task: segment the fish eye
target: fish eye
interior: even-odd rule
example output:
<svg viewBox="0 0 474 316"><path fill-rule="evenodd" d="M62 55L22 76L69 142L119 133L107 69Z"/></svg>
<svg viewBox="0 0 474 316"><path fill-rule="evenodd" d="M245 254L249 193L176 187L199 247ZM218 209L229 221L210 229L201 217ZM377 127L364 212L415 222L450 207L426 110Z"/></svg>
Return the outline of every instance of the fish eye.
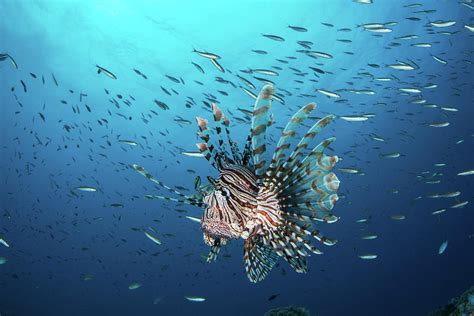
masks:
<svg viewBox="0 0 474 316"><path fill-rule="evenodd" d="M222 196L227 196L228 194L227 195L227 190L222 190L221 193Z"/></svg>

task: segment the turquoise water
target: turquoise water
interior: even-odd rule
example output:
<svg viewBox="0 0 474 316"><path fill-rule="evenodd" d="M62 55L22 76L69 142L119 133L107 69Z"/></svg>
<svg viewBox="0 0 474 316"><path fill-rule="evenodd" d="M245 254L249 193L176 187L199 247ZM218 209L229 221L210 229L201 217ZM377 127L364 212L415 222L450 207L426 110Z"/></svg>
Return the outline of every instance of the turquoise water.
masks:
<svg viewBox="0 0 474 316"><path fill-rule="evenodd" d="M373 5L346 1L0 1L0 52L11 56L0 61L1 131L1 180L0 236L10 247L0 246L0 315L263 315L268 309L292 305L304 307L316 315L426 315L473 284L474 251L473 175L457 175L473 169L473 33L473 3L450 1L406 1L374 0ZM282 258L264 281L253 285L244 273L242 240L233 241L222 249L216 262L205 263L210 248L203 243L200 226L185 216L201 218L203 209L168 201L143 199L146 194L174 196L136 173L131 164L143 166L159 180L188 194L194 194L194 177L218 176L207 160L181 154L196 151L196 116L208 118L213 127L210 103L215 101L231 121L230 131L242 149L250 129L249 112L255 101L242 88L257 94L264 85L262 78L274 82L276 95L285 101L272 101L273 125L268 128L267 155L271 155L283 129L293 113L311 101L319 105L299 131L300 137L318 118L331 114L339 117L320 134L311 146L328 137L337 137L327 153L342 158L333 170L341 182L334 214L341 219L335 224L318 223L316 228L339 241L332 248L315 243L325 254L310 256L308 274L296 274ZM215 53L224 73L193 50ZM117 79L97 72L96 64L111 72ZM161 240L159 246L143 234L144 230ZM275 70L277 76L261 74L255 69ZM402 62L412 66L412 70L393 69ZM457 22L447 27L433 26L438 21ZM261 34L280 36L285 41L275 41ZM440 245L448 239L447 249L438 255ZM193 302L184 297L206 298L204 302ZM76 190L81 186L95 188L95 192ZM369 254L378 256L371 261L359 258ZM298 41L311 41L310 49L302 46ZM237 75L253 83L255 90L248 86ZM295 30L288 25L306 28L306 33ZM133 282L142 285L130 291ZM360 239L375 234L377 239ZM413 34L419 38L402 39ZM385 157L398 152L397 158Z"/></svg>

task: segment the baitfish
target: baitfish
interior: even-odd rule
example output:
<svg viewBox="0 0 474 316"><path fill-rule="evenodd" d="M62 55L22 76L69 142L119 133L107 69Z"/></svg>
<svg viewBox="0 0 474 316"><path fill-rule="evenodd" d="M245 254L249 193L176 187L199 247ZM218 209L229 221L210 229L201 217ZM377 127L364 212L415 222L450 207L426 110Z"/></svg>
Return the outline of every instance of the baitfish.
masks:
<svg viewBox="0 0 474 316"><path fill-rule="evenodd" d="M186 218L194 222L201 223L201 220L198 218L193 217L189 216L185 216Z"/></svg>
<svg viewBox="0 0 474 316"><path fill-rule="evenodd" d="M87 192L96 192L97 190L96 188L87 186L80 186L76 188L77 190Z"/></svg>
<svg viewBox="0 0 474 316"><path fill-rule="evenodd" d="M320 93L329 97L336 98L340 98L340 95L335 92L333 92L328 90L320 89L315 90Z"/></svg>
<svg viewBox="0 0 474 316"><path fill-rule="evenodd" d="M219 59L222 58L218 55L213 53L202 51L200 51L193 49L193 52L199 55L199 56L213 60Z"/></svg>
<svg viewBox="0 0 474 316"><path fill-rule="evenodd" d="M430 25L440 28L444 27L448 27L453 25L456 24L456 21L445 21L440 20L436 21L430 22Z"/></svg>
<svg viewBox="0 0 474 316"><path fill-rule="evenodd" d="M203 157L202 153L200 152L182 152L183 155L191 157Z"/></svg>
<svg viewBox="0 0 474 316"><path fill-rule="evenodd" d="M279 41L281 42L286 40L283 37L275 35L269 34L263 34L261 35L267 38L271 39L275 41Z"/></svg>
<svg viewBox="0 0 474 316"><path fill-rule="evenodd" d="M144 233L146 237L153 241L155 243L159 245L161 245L161 241L159 239L145 231Z"/></svg>
<svg viewBox="0 0 474 316"><path fill-rule="evenodd" d="M439 247L438 254L440 255L444 253L448 245L448 240L444 241Z"/></svg>
<svg viewBox="0 0 474 316"><path fill-rule="evenodd" d="M132 146L137 146L138 144L137 142L130 140L122 139L117 140L121 143L122 143Z"/></svg>
<svg viewBox="0 0 474 316"><path fill-rule="evenodd" d="M9 248L10 246L4 239L0 238L0 244L2 244L6 247Z"/></svg>
<svg viewBox="0 0 474 316"><path fill-rule="evenodd" d="M365 260L372 260L377 258L378 256L375 254L368 254L364 255L359 255L359 258Z"/></svg>
<svg viewBox="0 0 474 316"><path fill-rule="evenodd" d="M290 25L287 27L295 31L300 32L307 32L307 29L303 27L297 26L292 26Z"/></svg>
<svg viewBox="0 0 474 316"><path fill-rule="evenodd" d="M203 297L202 297L186 296L185 295L185 299L192 302L203 302L207 299Z"/></svg>
<svg viewBox="0 0 474 316"><path fill-rule="evenodd" d="M139 288L143 285L139 283L136 283L136 282L131 284L128 287L129 290L134 290Z"/></svg>
<svg viewBox="0 0 474 316"><path fill-rule="evenodd" d="M99 74L103 72L106 75L111 78L115 80L116 79L117 79L116 75L114 74L110 71L98 65L96 65L97 69L97 74Z"/></svg>
<svg viewBox="0 0 474 316"><path fill-rule="evenodd" d="M212 141L207 119L196 117L201 142L196 145L204 157L218 172L217 178L208 177L209 184L198 187L196 194L188 196L164 184L149 173L141 166L134 164L133 168L139 173L168 191L179 196L175 198L158 195L147 195L146 199L161 199L189 204L203 209L203 214L200 220L204 241L211 249L206 261L215 262L221 248L231 240L244 238L244 262L246 274L251 282L259 282L266 278L281 256L297 273L306 273L308 269L306 257L311 253L322 254L320 250L311 244L313 238L325 245L332 246L338 241L324 236L313 226L319 223L333 223L340 219L331 213L338 198L337 191L340 183L336 175L331 171L339 159L337 156L327 156L324 152L336 138L327 138L314 147L309 154L304 154L310 143L322 129L336 118L333 114L317 120L308 130L291 153L287 151L298 128L316 107L316 103L309 103L296 112L283 130L271 160L266 157L266 130L271 121L270 109L274 93L273 85L265 85L257 96L251 119L251 129L243 150L239 150L237 143L233 141L229 130L230 122L216 104L212 104L212 109L215 128ZM197 222L197 218L186 217Z"/></svg>
<svg viewBox="0 0 474 316"><path fill-rule="evenodd" d="M474 175L474 169L470 170L469 170L462 172L461 172L456 175L460 176L473 175Z"/></svg>
<svg viewBox="0 0 474 316"><path fill-rule="evenodd" d="M340 116L339 118L346 121L353 122L357 122L364 121L368 120L368 117L362 116Z"/></svg>
<svg viewBox="0 0 474 316"><path fill-rule="evenodd" d="M0 53L0 61L2 61L8 59L9 59L11 63L15 69L18 69L18 65L14 59L8 54L4 53Z"/></svg>

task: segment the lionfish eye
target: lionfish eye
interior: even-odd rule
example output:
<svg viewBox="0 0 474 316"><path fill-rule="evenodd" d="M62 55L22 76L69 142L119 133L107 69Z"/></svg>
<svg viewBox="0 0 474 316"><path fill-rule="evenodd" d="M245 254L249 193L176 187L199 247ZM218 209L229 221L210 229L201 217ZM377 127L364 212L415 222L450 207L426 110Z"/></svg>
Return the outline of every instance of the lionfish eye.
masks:
<svg viewBox="0 0 474 316"><path fill-rule="evenodd" d="M221 192L222 197L223 196L227 196L228 194L227 190L225 189L224 188Z"/></svg>

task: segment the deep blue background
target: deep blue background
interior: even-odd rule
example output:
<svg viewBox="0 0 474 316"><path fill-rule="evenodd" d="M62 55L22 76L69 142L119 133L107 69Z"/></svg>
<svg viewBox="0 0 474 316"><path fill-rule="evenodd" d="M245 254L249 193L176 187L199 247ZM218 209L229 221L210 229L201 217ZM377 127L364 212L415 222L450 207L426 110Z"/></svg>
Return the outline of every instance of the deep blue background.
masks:
<svg viewBox="0 0 474 316"><path fill-rule="evenodd" d="M424 315L462 292L474 282L474 247L473 176L460 177L455 174L473 168L473 33L463 26L474 23L472 9L455 1L424 1L420 8L403 7L413 2L386 0L367 5L346 1L220 1L179 2L69 1L0 1L0 51L12 55L20 67L16 71L7 60L0 63L1 149L1 185L0 234L12 247L0 247L0 256L9 260L0 267L0 314L10 315L261 315L270 308L289 305L304 306L316 315ZM270 129L274 145L280 130L296 110L310 101L319 103L315 116L335 115L376 114L365 122L336 121L326 128L321 137L337 136L337 141L331 146L341 159L337 167L360 168L363 176L336 171L341 182L340 199L334 211L341 219L335 224L318 225L324 233L339 240L335 247L320 246L325 255L311 257L309 274L295 274L283 260L264 282L251 284L243 272L242 241L234 241L222 251L216 263L207 264L200 256L208 253L198 224L185 219L184 215L200 217L201 209L143 198L143 194L166 194L129 167L137 162L167 184L193 188L194 175L216 175L205 160L183 156L181 150L195 150L196 136L195 116L212 117L202 102L208 93L215 95L224 111L243 118L237 108L251 109L254 101L238 87L244 85L235 75L242 75L260 88L263 84L240 69L282 67L279 77L266 77L293 95L285 97L285 104L272 103L276 124ZM313 50L331 53L334 59L313 59L299 52L298 40L314 41ZM226 73L220 73L209 61L191 52L193 48L218 53ZM398 88L420 86L424 98L437 109L411 103L419 96L403 95ZM359 24L397 22L392 32L380 34L364 31ZM232 134L243 145L250 126L232 119ZM416 71L397 71L386 66L410 58L421 67ZM140 230L153 226L163 245L153 244ZM337 91L346 102L339 103L318 93L314 89ZM455 26L435 29L426 24L435 20L455 20ZM429 199L427 194L462 191L458 198ZM96 73L96 63L116 73L117 81ZM82 184L99 188L95 194L73 190ZM376 95L358 95L344 89L372 89ZM378 155L392 151L404 154L398 159L384 159ZM183 296L206 296L204 303L187 302ZM328 72L317 78L307 66L318 67ZM432 128L427 123L450 121L448 128ZM288 24L306 27L309 32L299 33L287 28ZM260 34L280 35L287 40L277 43ZM194 122L180 127L174 120L177 115ZM363 253L378 253L376 261L357 258ZM445 254L438 255L438 246L445 240L450 240ZM397 76L390 82L374 81L368 72L375 77ZM130 139L140 143L135 148L121 143L117 139ZM152 100L166 101L171 110L163 111ZM470 201L463 209L448 209L453 203ZM218 75L234 83L237 87L214 81ZM391 214L404 214L407 218L401 222L390 219ZM377 240L361 240L361 236L371 233L379 235ZM185 85L170 81L165 74L184 79ZM448 206L447 212L435 217L430 212ZM130 292L128 284L141 282L143 287ZM148 81L133 73L133 67L148 75ZM399 40L395 37L416 34L419 39ZM192 97L197 105L185 108L186 97ZM179 92L168 97L159 86ZM129 107L116 97L117 93L133 103ZM416 43L432 43L432 48L412 47ZM201 74L190 62L200 63L206 74ZM446 112L439 107L456 107L459 112ZM372 140L372 133L384 138L385 143ZM120 103L120 110L108 101L113 97ZM448 64L437 63L431 55L443 58ZM256 49L268 51L265 56L250 52ZM19 80L24 80L29 92L24 92ZM421 88L432 83L438 84L436 89ZM83 281L85 273L94 276L91 281ZM110 203L123 203L123 208L110 207ZM290 66L308 74L301 77ZM58 79L59 87L53 84L51 73ZM437 10L433 13L415 13L421 10ZM365 224L355 222L362 218L370 218ZM442 180L437 184L425 183L434 179ZM72 107L78 106L81 113L74 113ZM79 92L87 94L80 103ZM336 40L349 38L351 44ZM97 123L104 117L108 124ZM438 32L456 32L450 36ZM337 31L349 27L351 32ZM286 65L276 59L289 60Z"/></svg>

